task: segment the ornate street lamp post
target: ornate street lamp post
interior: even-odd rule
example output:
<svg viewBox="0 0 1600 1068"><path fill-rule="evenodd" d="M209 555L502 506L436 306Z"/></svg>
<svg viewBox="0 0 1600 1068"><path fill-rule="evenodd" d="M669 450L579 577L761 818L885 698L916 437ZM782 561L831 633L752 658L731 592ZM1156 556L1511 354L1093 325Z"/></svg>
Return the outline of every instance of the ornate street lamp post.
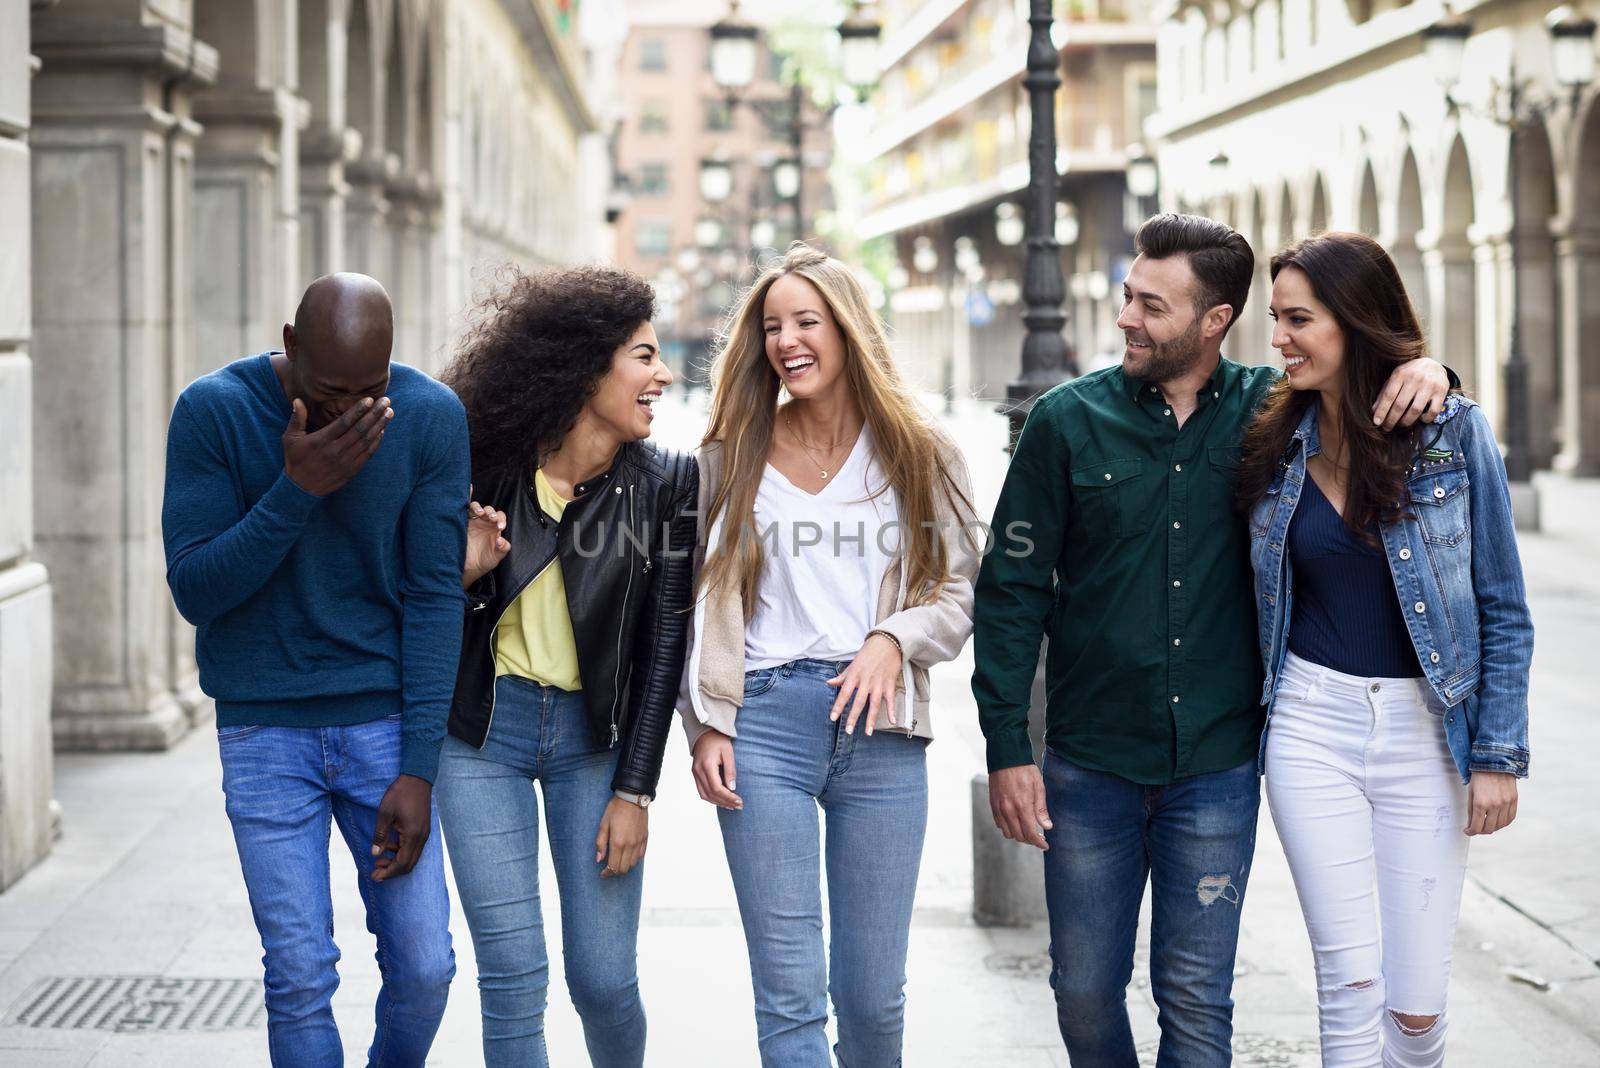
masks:
<svg viewBox="0 0 1600 1068"><path fill-rule="evenodd" d="M1022 352L1020 376L1007 385L1005 409L1010 421L1010 446L1014 448L1033 403L1043 392L1078 373L1074 351L1062 333L1067 319L1062 309L1065 292L1057 237L1057 195L1055 94L1061 83L1058 51L1051 37L1052 13L1050 0L1032 0L1029 19L1031 33L1024 84L1028 92L1032 125L1029 144L1030 179L1026 195L1026 259L1023 292L1027 333Z"/></svg>
<svg viewBox="0 0 1600 1068"><path fill-rule="evenodd" d="M1530 97L1530 87L1518 78L1513 52L1505 85L1496 84L1489 107L1473 107L1457 101L1453 94L1464 69L1464 54L1475 25L1463 15L1449 15L1423 30L1424 49L1450 107L1469 111L1508 129L1509 193L1510 205L1508 239L1511 251L1511 322L1503 378L1505 464L1515 503L1526 502L1516 509L1518 526L1538 529L1537 497L1531 483L1533 460L1529 439L1531 419L1527 364L1522 347L1520 244L1521 235L1519 142L1522 126L1536 122L1563 102L1560 96ZM1580 90L1594 79L1596 21L1563 8L1551 12L1547 21L1552 53L1552 74L1575 108Z"/></svg>
<svg viewBox="0 0 1600 1068"><path fill-rule="evenodd" d="M739 0L730 0L728 14L710 27L712 72L714 80L726 91L729 105L743 104L752 107L770 123L779 117L783 118L792 158L778 162L773 176L780 198L791 201L796 239L805 237L803 140L809 126L804 117L805 91L797 71L786 100L763 100L744 98L738 95L753 82L758 60L758 28L739 14ZM864 10L864 0L854 0L851 12L837 28L840 44L840 67L845 80L861 93L877 78L877 48L882 26ZM822 121L827 121L835 108L822 109Z"/></svg>

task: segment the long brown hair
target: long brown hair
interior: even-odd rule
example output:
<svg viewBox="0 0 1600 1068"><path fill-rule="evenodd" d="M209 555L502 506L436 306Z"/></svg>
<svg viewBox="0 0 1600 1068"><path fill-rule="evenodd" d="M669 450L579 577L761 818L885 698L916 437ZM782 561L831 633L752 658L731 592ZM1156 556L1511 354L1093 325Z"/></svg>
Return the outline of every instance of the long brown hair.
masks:
<svg viewBox="0 0 1600 1068"><path fill-rule="evenodd" d="M705 528L724 517L724 534L702 569L699 586L705 592L731 581L738 586L747 616L754 611L763 561L761 540L753 531L754 504L773 439L780 383L766 356L762 309L769 290L777 280L790 273L806 279L820 292L845 341L844 374L872 436L877 458L897 498L907 570L906 604L933 601L949 576L949 562L941 531L934 529L937 515L936 493L943 492L953 507L971 506L952 475L934 417L917 402L898 370L884 328L857 279L845 264L798 241L781 261L768 268L746 292L731 317L713 366L710 420L702 444L719 443L723 451L720 483L712 489Z"/></svg>
<svg viewBox="0 0 1600 1068"><path fill-rule="evenodd" d="M1306 274L1316 299L1330 310L1344 335L1342 403L1338 418L1351 465L1344 517L1349 528L1367 539L1370 524L1396 522L1405 515L1406 494L1405 473L1417 446L1416 432L1387 433L1372 423L1372 405L1399 364L1424 356L1426 347L1420 324L1394 261L1379 243L1359 233L1333 232L1308 238L1286 248L1271 259L1270 273L1274 282L1283 269L1294 267ZM1278 466L1303 417L1319 395L1313 391L1296 391L1285 378L1274 385L1245 435L1237 497L1247 510L1266 494Z"/></svg>

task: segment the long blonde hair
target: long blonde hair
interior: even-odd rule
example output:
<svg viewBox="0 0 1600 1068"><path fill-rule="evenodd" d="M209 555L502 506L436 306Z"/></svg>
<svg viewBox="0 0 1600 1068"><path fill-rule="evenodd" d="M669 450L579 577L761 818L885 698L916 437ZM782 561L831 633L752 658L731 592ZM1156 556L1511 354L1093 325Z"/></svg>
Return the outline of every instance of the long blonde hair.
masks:
<svg viewBox="0 0 1600 1068"><path fill-rule="evenodd" d="M905 596L907 605L931 602L949 578L949 558L937 520L936 494L942 491L954 509L972 506L952 474L935 419L910 393L893 358L885 330L856 277L844 263L797 241L782 260L761 274L733 312L711 369L712 395L709 425L702 444L719 443L723 451L720 483L713 488L704 528L724 519L724 534L701 570L701 592L736 581L747 617L754 611L763 563L761 540L754 532L754 504L772 443L781 381L766 358L763 312L766 295L777 280L791 273L807 280L819 291L845 340L845 378L871 432L877 458L898 501L907 573Z"/></svg>

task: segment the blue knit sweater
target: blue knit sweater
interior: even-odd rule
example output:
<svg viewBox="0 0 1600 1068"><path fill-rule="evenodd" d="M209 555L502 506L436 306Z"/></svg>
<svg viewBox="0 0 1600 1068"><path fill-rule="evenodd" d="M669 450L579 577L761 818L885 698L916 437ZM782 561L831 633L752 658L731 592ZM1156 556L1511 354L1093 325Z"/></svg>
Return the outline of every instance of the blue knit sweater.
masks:
<svg viewBox="0 0 1600 1068"><path fill-rule="evenodd" d="M401 773L434 779L457 667L465 601L461 582L470 468L464 408L450 390L415 369L394 363L388 393L395 413L379 449L352 481L323 499L304 492L285 474L281 439L292 411L267 353L239 360L190 384L177 401L169 429L163 528L169 585L180 613L198 628L196 645L202 689L216 699L218 725L333 726L402 714Z"/></svg>

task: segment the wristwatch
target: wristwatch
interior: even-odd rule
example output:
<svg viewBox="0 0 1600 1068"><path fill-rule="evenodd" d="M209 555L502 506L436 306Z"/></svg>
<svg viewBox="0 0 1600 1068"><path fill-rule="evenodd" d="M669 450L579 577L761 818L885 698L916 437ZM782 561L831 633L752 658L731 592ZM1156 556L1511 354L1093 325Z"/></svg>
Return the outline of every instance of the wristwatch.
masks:
<svg viewBox="0 0 1600 1068"><path fill-rule="evenodd" d="M614 790L614 796L625 801L636 805L642 809L647 809L653 799L649 795L620 790Z"/></svg>

